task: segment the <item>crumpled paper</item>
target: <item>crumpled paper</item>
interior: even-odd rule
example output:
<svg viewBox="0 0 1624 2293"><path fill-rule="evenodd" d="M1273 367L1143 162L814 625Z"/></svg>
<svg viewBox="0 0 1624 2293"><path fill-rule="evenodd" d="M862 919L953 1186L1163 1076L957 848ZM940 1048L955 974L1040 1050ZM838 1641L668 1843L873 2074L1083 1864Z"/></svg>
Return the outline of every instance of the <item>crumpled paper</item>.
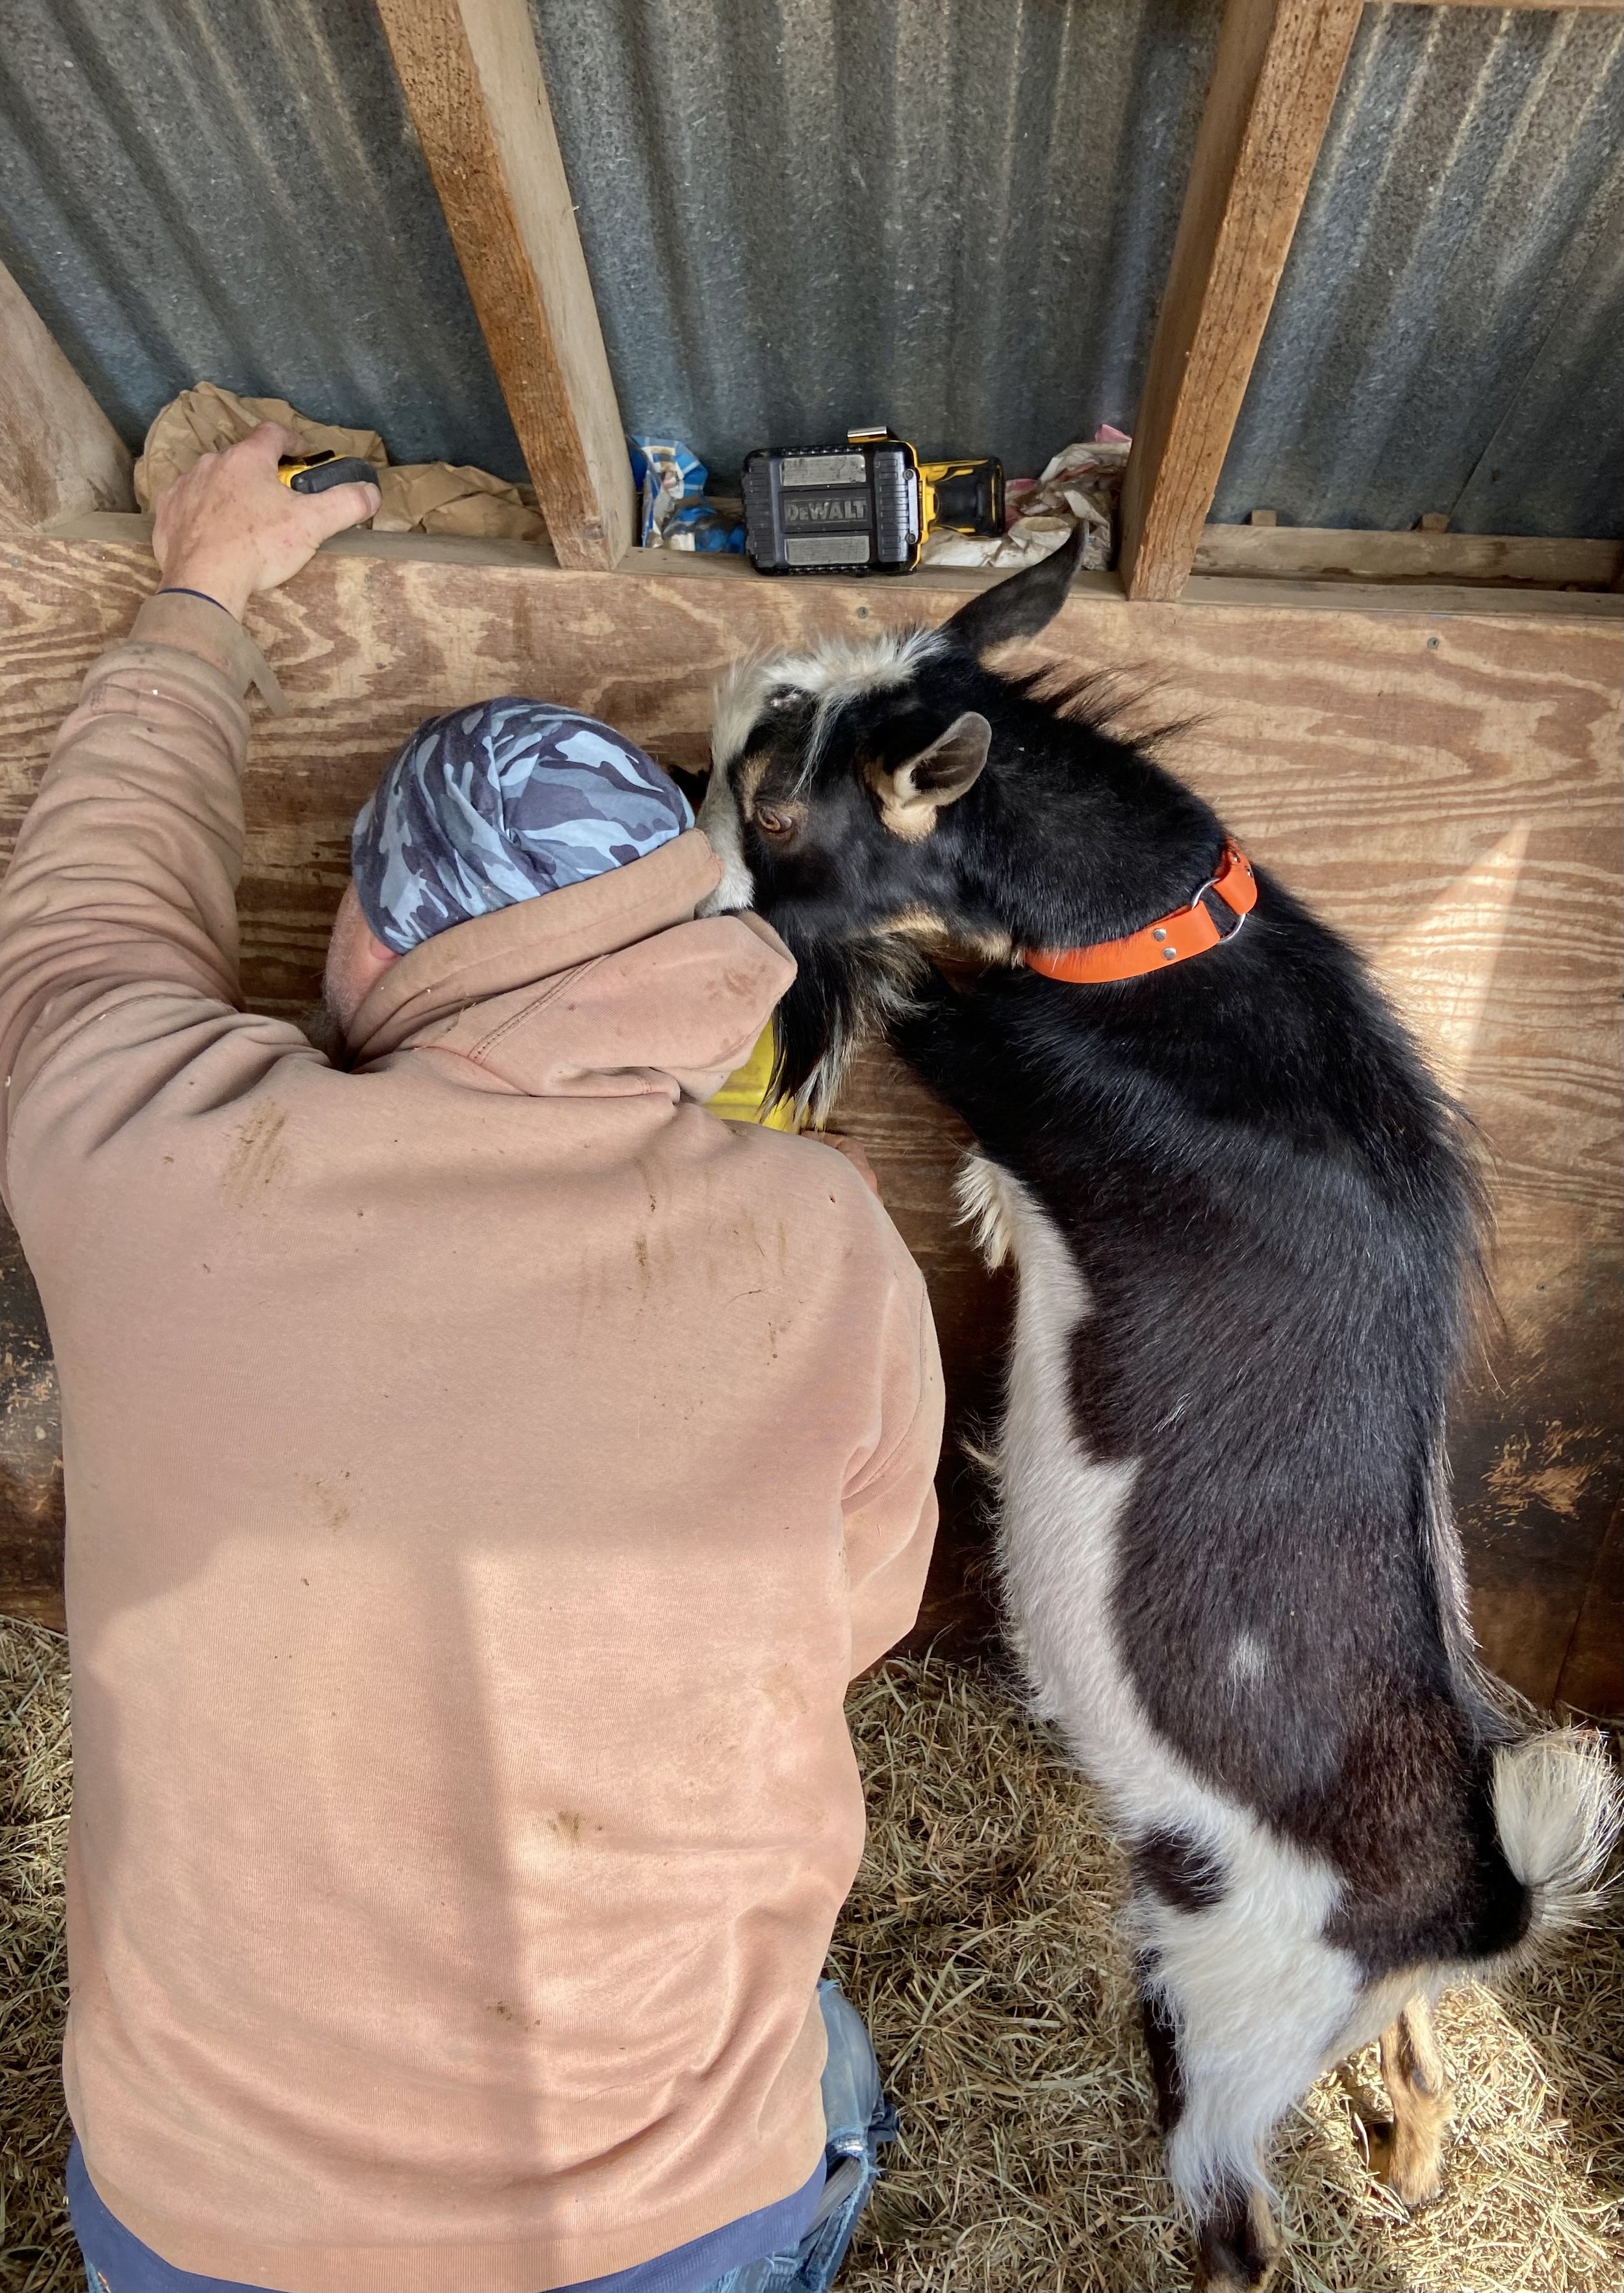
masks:
<svg viewBox="0 0 1624 2293"><path fill-rule="evenodd" d="M1112 563L1115 514L1132 438L1111 425L1102 424L1092 441L1074 442L1052 457L1036 482L1011 481L1005 491L1013 514L1003 536L974 536L940 529L927 537L921 553L921 564L983 567L1010 571L1041 560L1060 546L1079 523L1084 531L1079 564L1082 570L1106 571Z"/></svg>
<svg viewBox="0 0 1624 2293"><path fill-rule="evenodd" d="M150 509L158 494L204 454L237 443L262 422L276 421L295 434L303 450L362 458L373 466L383 504L370 523L372 531L409 531L543 541L548 537L532 488L512 485L480 469L439 463L391 466L381 436L375 431L325 424L305 417L281 399L244 397L206 382L186 391L161 409L150 428L133 476L136 498L142 510Z"/></svg>

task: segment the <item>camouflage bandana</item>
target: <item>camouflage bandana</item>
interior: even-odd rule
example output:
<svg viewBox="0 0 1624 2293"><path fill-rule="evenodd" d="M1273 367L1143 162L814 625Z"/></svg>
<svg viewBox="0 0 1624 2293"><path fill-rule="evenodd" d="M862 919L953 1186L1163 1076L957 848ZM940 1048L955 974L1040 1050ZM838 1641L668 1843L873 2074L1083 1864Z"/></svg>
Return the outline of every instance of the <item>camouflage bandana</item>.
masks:
<svg viewBox="0 0 1624 2293"><path fill-rule="evenodd" d="M610 728L574 711L512 696L430 720L403 746L356 817L352 836L352 871L362 911L374 935L397 954L460 922L603 873L650 853L693 825L692 808L663 769Z"/></svg>

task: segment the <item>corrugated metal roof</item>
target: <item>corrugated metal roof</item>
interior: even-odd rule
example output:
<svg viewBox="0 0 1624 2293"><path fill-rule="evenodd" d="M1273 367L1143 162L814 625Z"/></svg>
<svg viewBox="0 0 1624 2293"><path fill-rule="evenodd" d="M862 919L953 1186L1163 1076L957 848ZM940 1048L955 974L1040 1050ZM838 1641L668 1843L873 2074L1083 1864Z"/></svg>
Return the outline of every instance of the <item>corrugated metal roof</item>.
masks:
<svg viewBox="0 0 1624 2293"><path fill-rule="evenodd" d="M1624 531L1624 21L1604 13L1393 6L1367 8L1219 489L1214 515L1230 521L1267 506L1292 523L1406 529L1425 512L1446 511L1459 531L1619 537Z"/></svg>
<svg viewBox="0 0 1624 2293"><path fill-rule="evenodd" d="M849 421L890 419L929 450L995 450L1019 474L1104 419L1131 425L1216 36L1220 0L530 0L627 424L685 437L721 473L754 444L837 435ZM161 401L199 375L381 429L397 458L449 458L520 475L520 458L369 0L9 0L0 61L0 252L132 442ZM1624 304L1624 25L1605 15L1368 8L1221 487L1217 515L1271 506L1291 522L1400 526L1441 508L1465 531L1624 532L1616 363Z"/></svg>
<svg viewBox="0 0 1624 2293"><path fill-rule="evenodd" d="M396 460L450 458L522 478L524 468L370 0L5 0L0 52L0 254L123 435L135 445L161 403L197 379L290 400L314 417L378 426Z"/></svg>

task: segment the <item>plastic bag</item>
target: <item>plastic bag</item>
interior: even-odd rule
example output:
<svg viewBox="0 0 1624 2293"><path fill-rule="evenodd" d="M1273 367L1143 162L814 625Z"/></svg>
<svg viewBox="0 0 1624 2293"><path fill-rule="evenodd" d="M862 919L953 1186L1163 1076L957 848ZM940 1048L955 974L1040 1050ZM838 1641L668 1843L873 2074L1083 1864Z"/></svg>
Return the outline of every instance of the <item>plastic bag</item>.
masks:
<svg viewBox="0 0 1624 2293"><path fill-rule="evenodd" d="M640 547L702 552L743 552L744 527L717 507L704 494L709 471L681 442L634 434L629 436L633 474L640 496Z"/></svg>

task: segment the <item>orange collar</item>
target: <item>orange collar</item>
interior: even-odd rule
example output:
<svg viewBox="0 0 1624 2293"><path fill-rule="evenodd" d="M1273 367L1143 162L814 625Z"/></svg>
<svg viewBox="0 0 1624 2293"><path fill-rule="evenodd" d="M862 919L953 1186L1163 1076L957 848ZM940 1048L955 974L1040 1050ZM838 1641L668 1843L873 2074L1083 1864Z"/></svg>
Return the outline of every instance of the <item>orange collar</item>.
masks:
<svg viewBox="0 0 1624 2293"><path fill-rule="evenodd" d="M1256 903L1258 895L1252 868L1241 852L1226 839L1216 875L1200 887L1189 905L1127 936L1093 945L1053 951L1026 951L1022 959L1027 966L1049 977L1071 984L1093 984L1125 980L1161 969L1173 962L1202 953L1233 938ZM1203 902L1207 891L1214 892L1238 917L1232 930L1221 934Z"/></svg>

